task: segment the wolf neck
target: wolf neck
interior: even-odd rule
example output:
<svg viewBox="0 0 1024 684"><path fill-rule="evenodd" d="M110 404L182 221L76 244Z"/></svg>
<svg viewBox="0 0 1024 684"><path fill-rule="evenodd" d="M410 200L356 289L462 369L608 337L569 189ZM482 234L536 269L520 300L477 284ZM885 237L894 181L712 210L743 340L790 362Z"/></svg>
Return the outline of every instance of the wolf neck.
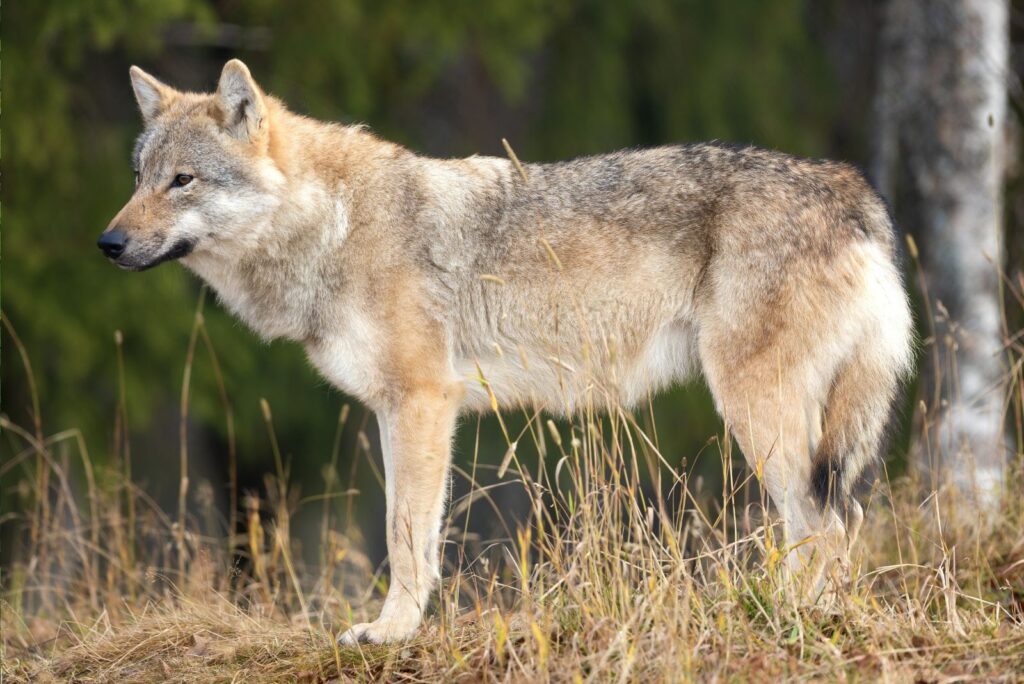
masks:
<svg viewBox="0 0 1024 684"><path fill-rule="evenodd" d="M317 123L278 111L273 124L280 128L272 143L272 154L285 179L278 193L280 204L261 226L253 226L253 234L246 244L214 244L208 249L198 250L182 262L212 287L225 306L264 339L283 338L307 342L321 334L324 320L330 320L331 310L339 305L346 287L344 245L351 231L350 207L351 203L350 182L335 164L317 164L329 156L323 148L328 146L344 155L344 138L351 133L346 129Z"/></svg>
<svg viewBox="0 0 1024 684"><path fill-rule="evenodd" d="M318 320L327 303L320 301L326 291L339 291L343 285L341 261L336 254L337 244L331 241L326 230L305 235L296 233L268 244L261 243L239 255L209 251L197 252L183 260L186 266L210 285L226 308L265 340L280 338L302 341L316 335ZM327 267L332 260L336 260L337 268Z"/></svg>

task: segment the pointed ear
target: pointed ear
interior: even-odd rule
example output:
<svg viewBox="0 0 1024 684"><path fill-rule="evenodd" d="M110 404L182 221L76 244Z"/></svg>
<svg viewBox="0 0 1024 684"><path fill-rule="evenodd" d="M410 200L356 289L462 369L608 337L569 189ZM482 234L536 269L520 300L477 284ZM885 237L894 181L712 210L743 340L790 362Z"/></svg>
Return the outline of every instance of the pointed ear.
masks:
<svg viewBox="0 0 1024 684"><path fill-rule="evenodd" d="M175 96L176 91L136 66L131 66L130 75L136 99L144 120L147 124L157 117Z"/></svg>
<svg viewBox="0 0 1024 684"><path fill-rule="evenodd" d="M266 105L262 91L252 78L249 69L240 60L232 59L225 64L221 74L216 95L217 102L224 116L224 127L230 134L239 139L255 142L266 129Z"/></svg>

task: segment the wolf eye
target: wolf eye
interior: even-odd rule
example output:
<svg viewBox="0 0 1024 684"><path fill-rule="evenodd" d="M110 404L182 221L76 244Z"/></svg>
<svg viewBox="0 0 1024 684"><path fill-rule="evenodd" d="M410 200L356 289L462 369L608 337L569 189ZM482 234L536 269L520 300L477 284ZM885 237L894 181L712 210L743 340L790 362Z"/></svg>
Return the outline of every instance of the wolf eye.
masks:
<svg viewBox="0 0 1024 684"><path fill-rule="evenodd" d="M178 174L174 179L172 183L172 187L183 187L189 184L193 180L193 176L185 174Z"/></svg>

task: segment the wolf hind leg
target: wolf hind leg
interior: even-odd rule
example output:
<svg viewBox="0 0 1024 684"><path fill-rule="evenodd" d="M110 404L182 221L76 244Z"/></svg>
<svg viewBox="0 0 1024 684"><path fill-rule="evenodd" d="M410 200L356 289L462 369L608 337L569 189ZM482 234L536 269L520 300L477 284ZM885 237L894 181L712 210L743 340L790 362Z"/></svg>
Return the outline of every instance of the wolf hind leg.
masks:
<svg viewBox="0 0 1024 684"><path fill-rule="evenodd" d="M818 505L811 488L812 458L820 428L820 409L811 392L799 379L808 377L800 368L791 368L785 373L780 373L780 364L767 362L759 355L736 364L734 359L728 363L705 352L702 356L705 375L719 410L735 437L747 461L782 518L787 584L801 597L815 601L824 587L823 574L833 566L847 563L847 528L842 518L831 509L825 509Z"/></svg>

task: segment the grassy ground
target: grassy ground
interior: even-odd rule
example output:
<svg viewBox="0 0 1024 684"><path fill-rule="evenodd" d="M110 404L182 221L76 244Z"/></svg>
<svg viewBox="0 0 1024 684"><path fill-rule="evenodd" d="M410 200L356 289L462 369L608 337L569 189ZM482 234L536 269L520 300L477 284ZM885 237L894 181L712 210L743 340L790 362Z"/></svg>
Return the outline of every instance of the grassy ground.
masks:
<svg viewBox="0 0 1024 684"><path fill-rule="evenodd" d="M400 647L335 648L328 614L314 610L309 624L302 614L253 605L245 608L198 579L179 593L162 597L118 598L113 611L96 611L71 599L64 619L26 618L8 605L4 620L6 681L323 681L338 678L390 678L401 681L474 680L663 680L708 679L765 681L768 677L903 681L1018 680L1024 672L1024 628L1020 602L1024 597L1024 541L1002 536L941 537L925 512L914 508L903 522L877 508L866 546L872 572L861 574L840 605L829 611L799 608L787 601L766 565L742 562L744 542L708 555L705 563L673 562L671 551L608 545L572 554L564 574L543 565L530 571L530 600L515 589L497 588L473 607L456 610L454 596L464 578L447 581L440 610L414 642ZM897 541L909 558L893 553Z"/></svg>
<svg viewBox="0 0 1024 684"><path fill-rule="evenodd" d="M335 455L321 497L300 505L322 507L318 564L301 563L290 522L299 506L280 467L268 477L264 496L237 501L233 518L218 525L183 485L180 510L164 513L133 484L123 444L105 468L92 463L77 431L45 436L37 425L22 427L0 417L0 426L24 449L2 464L0 473L25 472L20 494L32 505L16 521L22 551L2 575L2 681L208 682L313 681L384 678L399 681L644 681L808 679L881 681L1024 681L1024 500L1019 469L1015 471L996 515L981 520L954 492L909 479L891 483L883 474L870 493L867 518L850 567L835 575L836 597L811 605L795 600L781 576L785 548L755 481L725 438L711 442L721 455L725 485L720 496L709 497L698 480L663 459L650 435L629 412L609 416L582 415L561 427L534 416L500 467L486 467L474 456L472 467L456 475L470 482L469 494L451 503L445 579L424 628L413 642L391 647L338 648L332 637L348 625L374 617L388 580L363 557L357 521L328 504L346 491L333 466L341 459L374 458L364 436L357 454ZM527 519L506 519L491 495L498 486L519 487L531 503ZM1019 345L1011 344L1010 413L1019 417L1024 396ZM484 514L505 522L507 534L486 541L473 536L468 518ZM188 358L208 338L198 315ZM540 453L541 467L528 468L519 459L530 448ZM70 481L73 459L86 484ZM187 468L188 453L176 454Z"/></svg>

